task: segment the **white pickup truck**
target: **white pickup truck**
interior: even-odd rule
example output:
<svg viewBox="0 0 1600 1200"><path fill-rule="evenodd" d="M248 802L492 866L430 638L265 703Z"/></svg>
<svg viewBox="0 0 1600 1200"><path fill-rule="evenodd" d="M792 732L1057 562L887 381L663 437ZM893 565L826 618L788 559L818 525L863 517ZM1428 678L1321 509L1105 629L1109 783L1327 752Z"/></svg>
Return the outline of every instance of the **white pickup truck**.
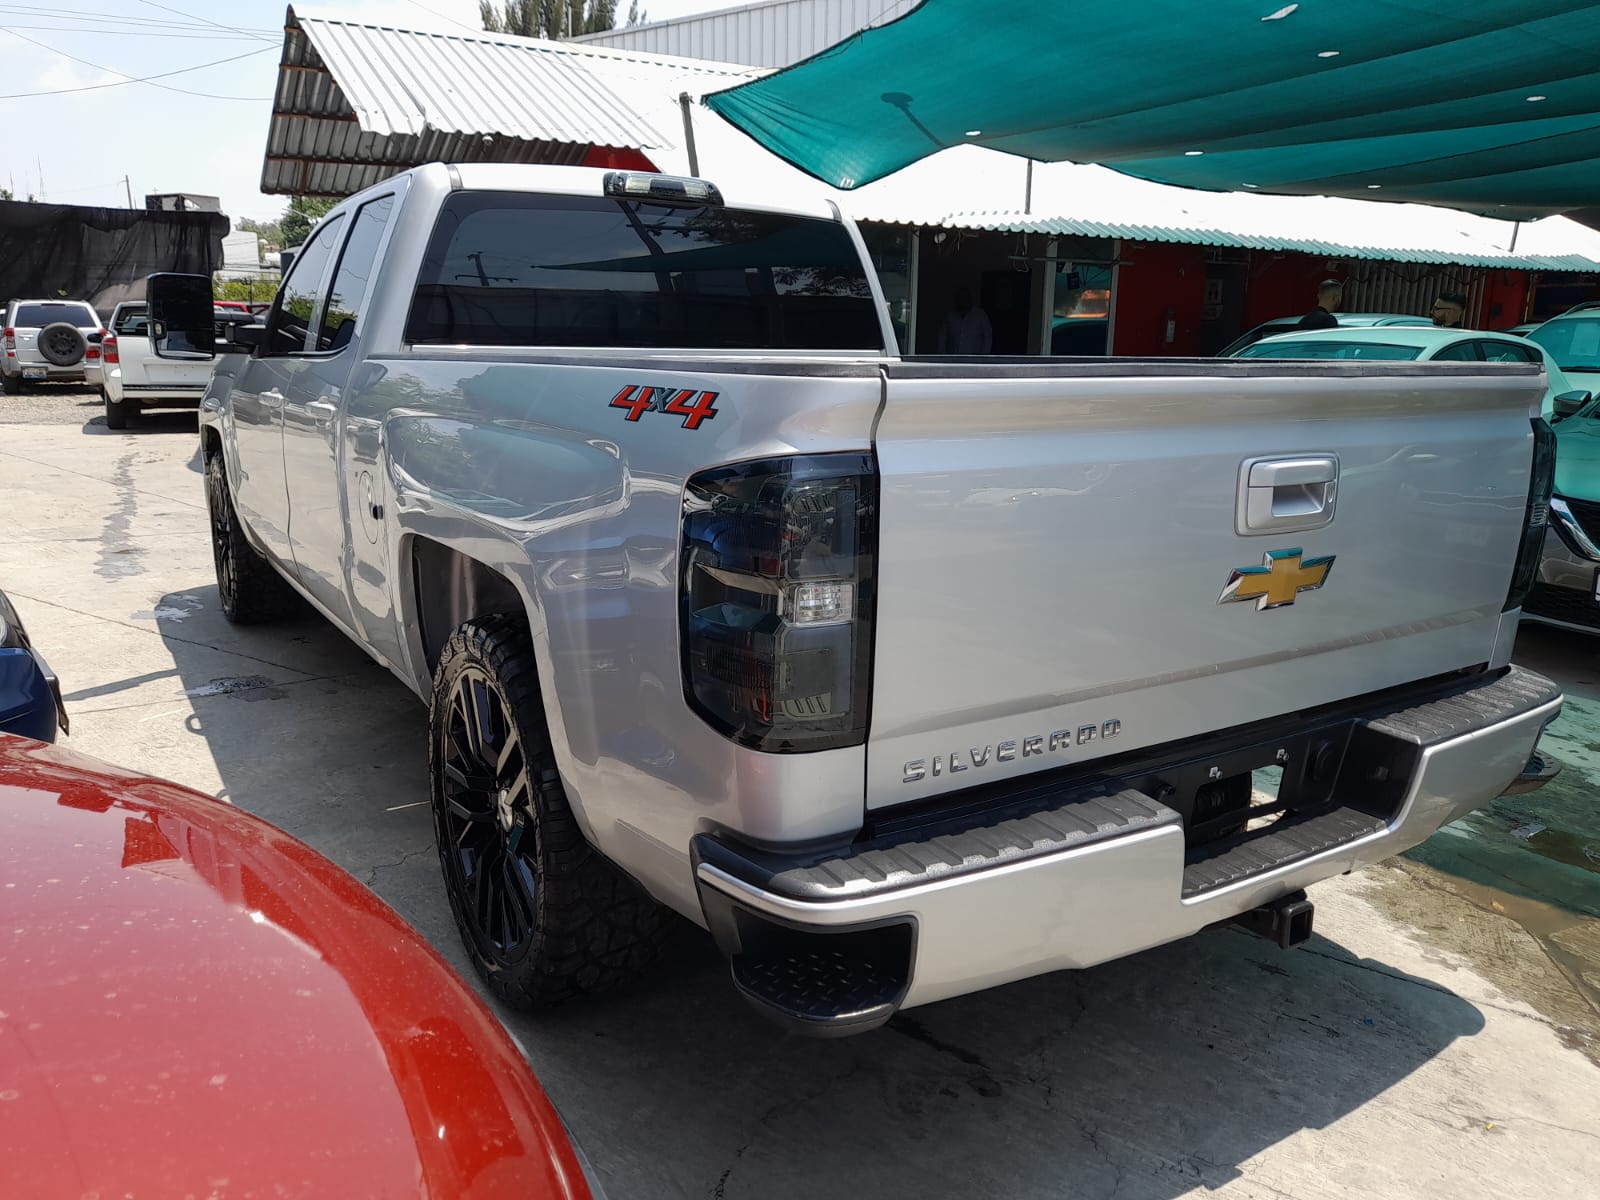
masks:
<svg viewBox="0 0 1600 1200"><path fill-rule="evenodd" d="M148 333L149 319L145 302L131 301L118 304L101 343L103 366L101 389L108 429L124 429L144 411L155 408L197 407L213 371L208 337L203 354L191 351L180 357L180 350L171 338L165 355L157 356L152 349ZM214 314L217 319L245 320L243 315L216 308Z"/></svg>
<svg viewBox="0 0 1600 1200"><path fill-rule="evenodd" d="M469 952L495 994L525 1006L614 984L649 960L661 904L711 929L740 990L769 1015L818 1034L866 1030L901 1009L1061 968L1085 967L1235 920L1290 946L1310 933L1307 885L1393 855L1510 788L1535 788L1554 771L1535 748L1562 701L1552 683L1509 664L1521 603L1541 551L1553 459L1537 366L1432 363L908 358L900 355L858 231L829 204L743 205L705 181L572 168L429 164L385 181L332 210L298 256L264 325L233 332L200 413L220 599L234 621L267 620L298 593L428 703L432 805L446 889ZM173 332L202 338L212 318L206 281L159 276L149 291L158 351Z"/></svg>

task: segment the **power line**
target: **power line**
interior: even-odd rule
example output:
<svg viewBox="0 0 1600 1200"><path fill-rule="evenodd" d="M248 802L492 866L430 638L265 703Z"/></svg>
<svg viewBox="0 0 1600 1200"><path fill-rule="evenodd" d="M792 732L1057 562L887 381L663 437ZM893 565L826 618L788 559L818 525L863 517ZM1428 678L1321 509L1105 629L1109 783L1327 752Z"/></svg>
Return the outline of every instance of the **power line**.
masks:
<svg viewBox="0 0 1600 1200"><path fill-rule="evenodd" d="M241 35L214 33L182 33L165 30L136 30L78 29L69 27L45 25L23 25L7 24L4 29L15 30L20 29L47 32L54 32L71 35L82 34L102 34L118 37L140 36L161 38L165 40L185 40L244 41L254 40Z"/></svg>
<svg viewBox="0 0 1600 1200"><path fill-rule="evenodd" d="M264 28L258 29L237 29L201 20L174 21L169 19L141 17L99 11L17 4L0 4L0 10L20 16L40 18L64 18L70 20L89 19L99 24L142 26L153 28L184 29L194 30L212 28L245 36L276 34L276 30Z"/></svg>
<svg viewBox="0 0 1600 1200"><path fill-rule="evenodd" d="M26 93L0 95L0 100L27 98L100 90L135 83L147 83L183 94L221 100L254 101L267 99L263 97L225 96L187 90L155 82L158 80L217 66L276 50L276 46L264 47L226 58L145 77L134 77L65 53L40 41L7 28L0 30L20 39L94 69L124 76L119 80L107 83Z"/></svg>
<svg viewBox="0 0 1600 1200"><path fill-rule="evenodd" d="M217 28L242 33L247 31L234 27L220 24L201 16L156 3L152 0L139 0L150 7L172 13L190 20L197 20L207 25L211 25ZM261 40L270 40L257 32L250 35Z"/></svg>

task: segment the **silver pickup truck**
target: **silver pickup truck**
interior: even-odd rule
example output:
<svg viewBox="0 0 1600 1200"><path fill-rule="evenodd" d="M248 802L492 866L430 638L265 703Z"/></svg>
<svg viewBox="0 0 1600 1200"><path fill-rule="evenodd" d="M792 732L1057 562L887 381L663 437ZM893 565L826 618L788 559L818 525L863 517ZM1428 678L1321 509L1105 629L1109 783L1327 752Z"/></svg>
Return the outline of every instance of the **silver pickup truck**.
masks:
<svg viewBox="0 0 1600 1200"><path fill-rule="evenodd" d="M1536 787L1555 770L1535 749L1562 700L1552 683L1509 665L1520 608L1542 545L1554 453L1537 368L1499 364L914 358L900 355L859 232L830 205L742 206L706 181L573 168L429 164L385 181L332 210L298 256L265 323L232 332L202 405L200 429L219 591L230 619L262 622L306 600L427 702L432 803L446 890L470 955L497 996L523 1007L605 987L650 961L663 905L710 929L741 992L771 1016L819 1034L871 1029L896 1011L1048 971L1092 965L1234 921L1291 946L1310 934L1308 885L1396 854L1503 791ZM155 341L210 337L210 287L170 275L150 283Z"/></svg>

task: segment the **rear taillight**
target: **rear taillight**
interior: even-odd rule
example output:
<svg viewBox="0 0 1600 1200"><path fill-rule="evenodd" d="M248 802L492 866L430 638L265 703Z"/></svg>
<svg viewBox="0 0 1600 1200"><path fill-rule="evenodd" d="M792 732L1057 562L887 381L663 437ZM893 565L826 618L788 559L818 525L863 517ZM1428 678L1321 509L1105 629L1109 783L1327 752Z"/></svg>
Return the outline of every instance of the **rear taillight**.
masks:
<svg viewBox="0 0 1600 1200"><path fill-rule="evenodd" d="M1533 435L1533 456L1522 538L1510 587L1504 609L1508 611L1520 607L1533 583L1542 557L1545 535L1549 520L1549 507L1553 489L1556 454L1556 436L1548 423L1540 417L1532 419Z"/></svg>
<svg viewBox="0 0 1600 1200"><path fill-rule="evenodd" d="M14 328L6 327L3 332L4 346L9 355L14 356L15 348L15 332Z"/></svg>
<svg viewBox="0 0 1600 1200"><path fill-rule="evenodd" d="M871 454L848 453L779 458L702 472L687 481L680 582L684 689L690 705L715 728L743 745L767 751L798 752L862 744L866 740L875 588L877 471Z"/></svg>
<svg viewBox="0 0 1600 1200"><path fill-rule="evenodd" d="M119 364L120 360L116 335L109 332L104 335L101 344L101 348L104 364Z"/></svg>

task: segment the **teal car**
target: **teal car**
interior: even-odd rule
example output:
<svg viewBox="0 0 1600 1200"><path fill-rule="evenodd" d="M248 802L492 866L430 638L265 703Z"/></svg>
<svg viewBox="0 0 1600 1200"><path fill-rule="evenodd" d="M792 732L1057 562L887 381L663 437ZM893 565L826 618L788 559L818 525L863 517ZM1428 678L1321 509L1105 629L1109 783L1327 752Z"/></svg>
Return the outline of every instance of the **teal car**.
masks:
<svg viewBox="0 0 1600 1200"><path fill-rule="evenodd" d="M1523 606L1524 618L1585 632L1600 632L1600 400L1593 400L1571 415L1553 420L1557 441L1556 473L1543 554L1536 579Z"/></svg>
<svg viewBox="0 0 1600 1200"><path fill-rule="evenodd" d="M1600 633L1600 348L1591 359L1570 358L1576 369L1561 361L1557 348L1588 344L1564 333L1548 343L1539 338L1552 325L1573 319L1565 316L1547 323L1527 338L1511 334L1444 328L1381 328L1315 331L1269 337L1241 350L1236 356L1254 358L1387 360L1392 361L1490 361L1537 363L1545 368L1547 382L1543 411L1557 435L1556 478L1540 571L1522 610L1527 619ZM1600 311L1586 315L1600 347Z"/></svg>
<svg viewBox="0 0 1600 1200"><path fill-rule="evenodd" d="M1590 382L1579 384L1568 376L1550 353L1531 339L1505 333L1429 326L1413 327L1394 326L1303 331L1268 337L1237 351L1233 357L1281 359L1492 362L1527 363L1543 366L1548 381L1542 410L1547 419L1577 411L1600 392L1600 373Z"/></svg>

